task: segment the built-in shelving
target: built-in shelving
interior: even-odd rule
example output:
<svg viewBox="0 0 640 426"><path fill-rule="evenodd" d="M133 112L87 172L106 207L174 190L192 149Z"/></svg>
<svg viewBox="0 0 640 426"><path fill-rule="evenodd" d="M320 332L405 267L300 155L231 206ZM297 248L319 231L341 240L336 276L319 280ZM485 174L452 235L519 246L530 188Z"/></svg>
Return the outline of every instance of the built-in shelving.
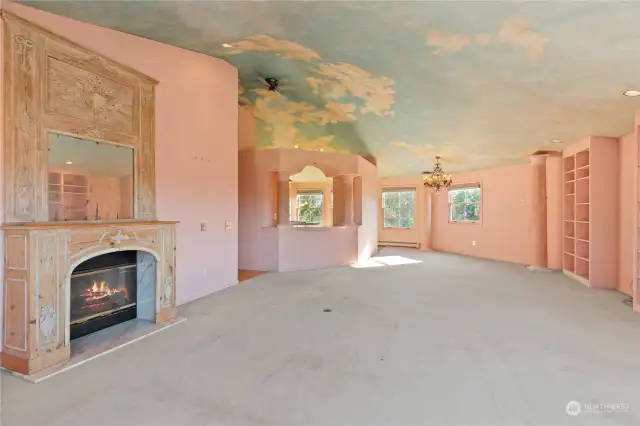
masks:
<svg viewBox="0 0 640 426"><path fill-rule="evenodd" d="M567 149L563 154L563 208L564 212L563 235L563 269L567 274L591 287L606 288L616 288L617 284L616 276L617 270L615 255L617 244L616 239L618 223L614 220L617 213L616 193L610 188L617 188L617 175L618 147L617 140L613 138L591 137Z"/></svg>
<svg viewBox="0 0 640 426"><path fill-rule="evenodd" d="M589 228L589 202L590 198L589 177L589 150L587 149L564 158L564 240L564 270L584 279L589 280L589 257L590 253Z"/></svg>
<svg viewBox="0 0 640 426"><path fill-rule="evenodd" d="M50 172L48 178L48 190L49 220L53 221L70 220L82 220L87 218L87 202L88 184L86 176L77 174Z"/></svg>

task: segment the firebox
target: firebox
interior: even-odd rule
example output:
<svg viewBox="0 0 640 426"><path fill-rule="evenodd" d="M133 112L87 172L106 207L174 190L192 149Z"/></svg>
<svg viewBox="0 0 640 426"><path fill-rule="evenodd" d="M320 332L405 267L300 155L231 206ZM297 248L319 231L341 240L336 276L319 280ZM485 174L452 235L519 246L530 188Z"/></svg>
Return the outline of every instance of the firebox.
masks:
<svg viewBox="0 0 640 426"><path fill-rule="evenodd" d="M137 251L119 251L98 256L90 259L77 266L71 275L70 290L70 338L74 339L129 320L136 318L137 306Z"/></svg>

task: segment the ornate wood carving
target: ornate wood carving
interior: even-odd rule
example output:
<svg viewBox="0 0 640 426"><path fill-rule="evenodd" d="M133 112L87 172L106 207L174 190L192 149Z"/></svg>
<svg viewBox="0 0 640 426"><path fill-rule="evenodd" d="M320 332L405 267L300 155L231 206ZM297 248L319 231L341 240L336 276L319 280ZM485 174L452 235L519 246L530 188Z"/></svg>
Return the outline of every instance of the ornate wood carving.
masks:
<svg viewBox="0 0 640 426"><path fill-rule="evenodd" d="M93 130L96 137L101 139L105 136L103 128L107 127L128 133L134 133L134 112L135 101L134 96L135 90L114 81L61 61L55 58L48 57L47 64L48 69L47 94L47 112L63 115L95 124Z"/></svg>
<svg viewBox="0 0 640 426"><path fill-rule="evenodd" d="M155 289L155 308L150 311L157 323L175 318L175 222L163 222L139 223L132 222L128 224L122 223L77 225L65 228L57 224L5 225L6 240L11 239L17 244L22 238L29 248L27 270L9 269L10 257L5 259L6 320L3 351L18 359L23 359L29 374L65 359L69 352L68 316L69 310L68 302L70 279L74 267L86 259L116 250L135 250L150 253L157 263L156 273L149 275L148 262L143 264L141 277L155 277Z"/></svg>
<svg viewBox="0 0 640 426"><path fill-rule="evenodd" d="M18 220L31 220L37 216L39 200L42 196L42 187L39 182L41 154L39 143L39 117L37 105L38 95L37 57L39 50L35 33L12 23L7 23L5 33L5 73L4 80L5 102L5 140L10 142L5 145L5 185L10 189L5 191L5 206L10 215Z"/></svg>
<svg viewBox="0 0 640 426"><path fill-rule="evenodd" d="M137 203L137 217L143 219L153 219L156 213L155 208L155 144L147 142L155 139L154 129L155 117L155 112L154 85L142 85L140 89L140 96L142 103L140 121L140 136L141 140L138 157L138 183L137 188L138 192L136 197Z"/></svg>
<svg viewBox="0 0 640 426"><path fill-rule="evenodd" d="M133 147L135 154L135 198L134 219L155 220L155 178L154 89L156 82L151 79L10 14L3 11L5 46L5 114L4 118L5 130L4 140L6 153L4 161L5 179L5 222L48 221L47 184L47 132L58 132L87 139Z"/></svg>
<svg viewBox="0 0 640 426"><path fill-rule="evenodd" d="M146 285L155 285L155 301L150 299L144 307L144 317L161 322L175 318L175 222L155 222L155 139L154 80L6 12L1 12L4 23L4 114L3 118L5 207L3 228L5 232L4 335L1 360L3 366L28 375L70 357L68 290L72 268L85 259L115 250L138 250L152 254L157 261L156 271L145 271ZM49 131L134 148L134 221L115 221L118 223L66 222L48 223L47 151Z"/></svg>
<svg viewBox="0 0 640 426"><path fill-rule="evenodd" d="M60 298L59 277L59 257L57 235L53 232L44 231L33 235L34 250L31 254L37 256L35 280L32 290L32 299L35 305L34 309L39 332L35 334L35 350L46 347L55 342L59 334L59 327L56 322L57 315L66 304L61 302Z"/></svg>
<svg viewBox="0 0 640 426"><path fill-rule="evenodd" d="M22 279L6 278L5 283L5 296L10 303L5 304L5 321L4 346L11 351L26 351L27 347L27 293L28 289L26 280Z"/></svg>

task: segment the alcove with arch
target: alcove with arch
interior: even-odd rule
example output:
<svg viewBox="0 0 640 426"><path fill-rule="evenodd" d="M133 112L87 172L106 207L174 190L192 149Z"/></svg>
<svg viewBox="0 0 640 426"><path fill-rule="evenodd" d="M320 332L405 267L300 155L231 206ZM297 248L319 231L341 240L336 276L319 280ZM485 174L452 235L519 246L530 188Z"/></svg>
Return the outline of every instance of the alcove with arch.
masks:
<svg viewBox="0 0 640 426"><path fill-rule="evenodd" d="M355 154L308 151L297 149L270 149L264 150L246 149L239 152L239 268L243 270L270 271L300 270L352 264L359 259L359 229L362 224L363 194L363 171L374 186L375 165Z"/></svg>

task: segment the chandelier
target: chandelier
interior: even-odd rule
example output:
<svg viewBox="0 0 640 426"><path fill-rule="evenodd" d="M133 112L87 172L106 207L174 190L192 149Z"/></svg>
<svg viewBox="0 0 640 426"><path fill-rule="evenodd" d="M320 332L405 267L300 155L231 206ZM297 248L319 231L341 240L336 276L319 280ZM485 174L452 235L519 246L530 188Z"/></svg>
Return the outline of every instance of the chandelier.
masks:
<svg viewBox="0 0 640 426"><path fill-rule="evenodd" d="M423 183L426 188L435 189L436 192L438 192L443 188L448 188L452 183L452 176L444 173L441 167L440 162L440 156L435 156L436 162L434 168L432 172L426 172L423 178Z"/></svg>

